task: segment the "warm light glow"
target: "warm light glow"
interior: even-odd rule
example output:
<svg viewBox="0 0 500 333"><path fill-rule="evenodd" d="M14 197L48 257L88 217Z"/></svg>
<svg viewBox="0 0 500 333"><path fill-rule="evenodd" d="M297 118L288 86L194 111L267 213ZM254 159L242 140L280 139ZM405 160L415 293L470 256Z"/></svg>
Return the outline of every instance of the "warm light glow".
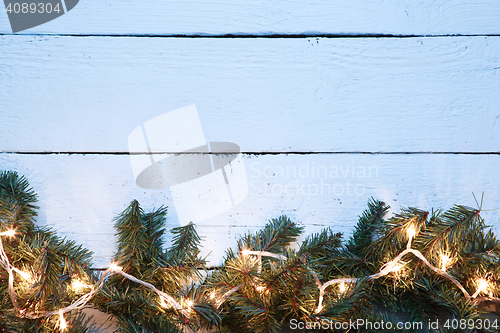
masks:
<svg viewBox="0 0 500 333"><path fill-rule="evenodd" d="M413 239L416 233L415 227L412 225L408 228L407 232L409 239Z"/></svg>
<svg viewBox="0 0 500 333"><path fill-rule="evenodd" d="M216 297L216 293L213 291L212 291L209 296L211 298L209 299L214 299Z"/></svg>
<svg viewBox="0 0 500 333"><path fill-rule="evenodd" d="M60 310L59 313L59 327L61 331L63 331L67 328L67 324L64 318L62 310Z"/></svg>
<svg viewBox="0 0 500 333"><path fill-rule="evenodd" d="M0 234L0 235L5 236L9 236L11 237L15 235L16 233L16 231L12 229L1 233Z"/></svg>
<svg viewBox="0 0 500 333"><path fill-rule="evenodd" d="M489 286L489 285L488 281L482 278L481 278L477 280L478 287L478 291L479 293L487 290Z"/></svg>
<svg viewBox="0 0 500 333"><path fill-rule="evenodd" d="M123 268L117 265L117 264L113 262L114 263L111 263L108 269L112 271L121 271L122 269Z"/></svg>
<svg viewBox="0 0 500 333"><path fill-rule="evenodd" d="M397 263L399 264L394 265L391 270L391 272L396 272L400 271L403 267L404 265Z"/></svg>
<svg viewBox="0 0 500 333"><path fill-rule="evenodd" d="M76 292L80 292L84 289L90 288L91 286L87 284L86 284L81 281L77 279L73 279L71 284L71 288Z"/></svg>
<svg viewBox="0 0 500 333"><path fill-rule="evenodd" d="M242 255L248 255L252 252L250 250L246 250L246 249L242 251Z"/></svg>
<svg viewBox="0 0 500 333"><path fill-rule="evenodd" d="M342 294L343 293L347 290L347 287L345 283L343 282L341 282L339 286L339 290Z"/></svg>
<svg viewBox="0 0 500 333"><path fill-rule="evenodd" d="M256 289L259 293L262 293L268 290L267 289L265 286L257 286Z"/></svg>
<svg viewBox="0 0 500 333"><path fill-rule="evenodd" d="M21 271L19 271L19 274L26 280L30 281L31 279L31 275L29 273Z"/></svg>
<svg viewBox="0 0 500 333"><path fill-rule="evenodd" d="M188 300L187 305L187 309L188 311L192 311L192 307L194 304L195 303L191 300Z"/></svg>
<svg viewBox="0 0 500 333"><path fill-rule="evenodd" d="M450 257L449 256L445 254L441 254L441 262L442 266L441 270L444 271L446 271L446 267L450 259Z"/></svg>
<svg viewBox="0 0 500 333"><path fill-rule="evenodd" d="M27 282L32 283L33 283L33 278L31 274L27 272L22 271L16 268L13 268L14 272L15 271L24 278Z"/></svg>

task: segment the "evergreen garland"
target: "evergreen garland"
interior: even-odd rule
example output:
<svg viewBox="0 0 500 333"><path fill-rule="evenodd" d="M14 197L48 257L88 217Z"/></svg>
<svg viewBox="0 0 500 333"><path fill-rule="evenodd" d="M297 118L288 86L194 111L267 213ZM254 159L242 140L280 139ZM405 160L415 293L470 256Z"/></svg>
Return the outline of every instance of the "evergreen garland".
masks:
<svg viewBox="0 0 500 333"><path fill-rule="evenodd" d="M133 276L177 298L183 307L192 309L186 315L169 306L155 293L119 275L112 276L102 290L92 302L98 308L113 315L118 320L120 332L181 332L186 326L196 329L213 327L219 320L219 315L212 306L204 302L202 292L196 282L200 282L202 275L200 269L205 268L205 261L199 257L199 238L192 224L171 230L174 235L173 246L164 251L162 237L165 231L164 226L167 209L162 207L149 213L144 212L135 199L115 221L118 239L118 246L114 261L121 266L122 271Z"/></svg>
<svg viewBox="0 0 500 333"><path fill-rule="evenodd" d="M92 253L74 242L58 237L55 232L48 228L36 225L35 220L38 208L35 204L37 197L26 178L19 175L15 172L5 171L0 173L0 230L16 230L16 236L10 237L2 237L3 247L13 266L17 267L27 274L25 279L16 273L14 282L18 296L17 301L19 308L27 312L53 311L70 304L80 296L80 291L70 287L76 281L89 284L91 277L89 271ZM9 277L2 268L0 274L0 332L59 332L59 318L53 317L30 319L19 317L13 309L13 305L8 290L8 281ZM78 313L73 313L67 317L69 328L67 332L81 333L87 331Z"/></svg>
<svg viewBox="0 0 500 333"><path fill-rule="evenodd" d="M135 199L116 219L117 248L114 260L120 271L109 268L100 276L90 271L91 253L75 243L61 238L48 228L37 226L34 222L37 214L36 197L27 180L14 172L1 172L0 177L0 233L15 229L15 237L2 235L2 246L11 265L31 276L13 275L17 302L9 295L9 275L0 271L0 332L87 332L78 311L67 312L68 328L61 327L63 316L42 315L68 306L89 289L97 291L89 301L97 308L112 315L118 320L120 332L180 332L188 329L215 328L222 332L277 332L293 321L312 324L310 331L326 323L341 323L359 319L397 324L395 313L404 313L411 322L422 323L422 328L414 332L458 332L453 327L429 327L430 320L440 319L473 321L486 319L479 305L484 301L500 302L500 243L480 216L480 209L460 206L429 212L414 208L404 208L392 218L385 218L390 206L372 198L361 216L350 239L343 241L342 235L327 228L306 238L300 245L295 243L303 231L302 227L284 216L271 220L260 232L242 235L236 249L228 249L221 266L208 272L205 260L199 256L200 239L193 224L173 229L173 245L167 249L163 248L167 209L163 206L146 214ZM498 326L480 329L476 326L459 332L498 332ZM331 328L320 331L343 332L347 330ZM381 332L364 327L357 332ZM33 319L25 314L40 314L40 318ZM155 287L166 294L154 292ZM161 295L172 297L170 302ZM401 256L398 263L392 261Z"/></svg>

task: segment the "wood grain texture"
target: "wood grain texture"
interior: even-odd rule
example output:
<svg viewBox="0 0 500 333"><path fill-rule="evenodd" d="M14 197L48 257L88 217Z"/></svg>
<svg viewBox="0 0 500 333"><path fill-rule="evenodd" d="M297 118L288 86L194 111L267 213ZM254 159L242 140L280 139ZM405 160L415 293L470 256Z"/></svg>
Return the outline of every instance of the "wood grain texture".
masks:
<svg viewBox="0 0 500 333"><path fill-rule="evenodd" d="M61 151L76 152L128 152L127 139L132 130L146 121L164 113L191 104L196 104L207 140L235 142L246 152L337 152L360 151L405 152L499 152L500 141L500 37L479 37L379 39L337 39L319 38L281 39L104 38L20 36L0 36L0 118L0 150L19 152Z"/></svg>
<svg viewBox="0 0 500 333"><path fill-rule="evenodd" d="M334 0L251 1L237 2L228 0L204 1L123 0L118 2L109 0L92 1L82 0L75 8L58 19L23 32L29 34L38 33L61 34L239 34L295 34L304 33L312 35L323 34L379 34L414 35L500 34L500 2L493 0L439 0L435 1L361 0L344 1ZM11 33L6 13L3 9L0 13L0 33Z"/></svg>
<svg viewBox="0 0 500 333"><path fill-rule="evenodd" d="M197 230L204 239L202 253L209 256L210 264L218 265L227 247L235 246L237 238L246 232L259 230L268 220L284 214L305 227L304 236L330 226L335 232L342 232L348 237L371 196L392 205L391 214L399 211L400 206L410 206L429 210L433 208L449 208L456 203L476 207L472 192L479 198L483 191L485 196L482 215L496 234L500 234L500 196L498 167L500 160L499 155L367 155L331 154L290 155L281 154L263 156L243 155L249 192L243 202L222 214L197 224ZM94 262L97 267L106 267L111 259L114 251L114 237L113 218L125 208L133 199L137 199L146 211L165 205L169 207L167 226L168 230L179 225L175 206L169 190L147 190L136 187L128 156L102 155L34 155L0 154L0 164L2 170L16 170L27 177L38 194L40 208L38 222L53 227L60 234L74 240L95 252ZM172 240L168 233L165 239L167 246Z"/></svg>

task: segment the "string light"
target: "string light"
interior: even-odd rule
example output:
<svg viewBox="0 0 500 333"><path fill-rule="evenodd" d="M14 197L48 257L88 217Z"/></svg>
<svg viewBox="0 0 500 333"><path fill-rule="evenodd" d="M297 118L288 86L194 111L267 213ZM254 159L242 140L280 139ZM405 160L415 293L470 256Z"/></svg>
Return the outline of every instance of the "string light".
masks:
<svg viewBox="0 0 500 333"><path fill-rule="evenodd" d="M395 265L391 268L391 270L389 271L397 273L398 272L405 266L403 264L399 264L399 263Z"/></svg>
<svg viewBox="0 0 500 333"><path fill-rule="evenodd" d="M411 253L420 259L430 268L437 273L444 276L452 281L464 294L467 299L475 299L479 293L487 289L489 285L487 281L483 279L478 282L479 288L474 295L471 296L456 279L451 276L445 271L446 265L449 261L449 257L445 255L442 255L442 269L440 270L428 262L428 260L424 257L420 251L411 249L411 243L416 234L416 230L414 226L410 225L407 230L408 240L407 249L402 252L394 259L381 267L380 272L369 276L369 279L374 280L393 272L398 272L405 266L399 262L404 255ZM320 291L318 303L315 313L321 312L323 308L322 304L324 296L324 292L327 287L335 283L341 283L338 290L342 291L345 287L345 282L355 282L359 281L359 278L344 278L331 280L322 285L314 272L312 272ZM268 256L284 260L287 258L281 255L262 251L257 251L243 250L242 254L247 255L251 254L261 256ZM222 302L232 293L239 289L240 285L225 294ZM492 293L490 291L490 298L488 299L500 303L500 299L498 299L491 297Z"/></svg>
<svg viewBox="0 0 500 333"><path fill-rule="evenodd" d="M450 261L450 257L449 256L445 254L441 254L441 266L442 264L441 270L444 272L446 272L446 268L449 261Z"/></svg>
<svg viewBox="0 0 500 333"><path fill-rule="evenodd" d="M407 245L407 249L410 249L412 241L416 234L416 230L413 224L411 224L407 230L408 237L409 239Z"/></svg>
<svg viewBox="0 0 500 333"><path fill-rule="evenodd" d="M412 225L410 225L407 231L408 236L410 240L413 239L416 234L416 231L414 226Z"/></svg>
<svg viewBox="0 0 500 333"><path fill-rule="evenodd" d="M16 310L25 318L35 319L59 314L59 327L62 332L67 329L67 323L62 314L82 307L103 287L106 277L110 273L118 273L132 281L143 285L160 295L160 302L162 307L172 306L187 316L187 311L191 312L194 304L192 300L186 301L187 309L184 308L170 296L160 291L150 284L122 271L122 267L113 262L101 277L96 288L86 284L77 279L72 280L72 288L76 290L83 288L91 288L91 291L78 299L75 303L58 311L44 312L34 314L26 313L26 309L19 309L14 290L10 293L12 301ZM437 273L444 276L452 281L464 294L467 299L475 299L481 292L485 292L490 288L488 300L492 300L500 303L500 299L494 297L488 281L483 278L477 280L478 288L474 295L470 296L460 283L446 272L446 267L450 259L448 255L441 254L441 259L442 269L440 270L429 263L425 257L418 251L411 248L411 243L416 234L416 228L411 224L407 230L408 239L407 249L400 253L396 258L382 266L380 272L372 275L367 278L374 280L386 275L391 272L397 272L401 270L404 265L399 262L403 256L409 253L413 254L423 261L426 265ZM339 291L343 293L348 289L347 283L356 283L360 278L344 278L331 280L322 285L318 277L311 268L309 268L320 290L320 295L315 313L320 313L323 309L322 303L325 289L332 284L339 283ZM5 253L1 239L0 240L0 263L12 276L12 271L16 272L26 280L32 282L33 278L31 274L12 267ZM264 251L253 251L245 249L241 253L244 255L252 255L272 257L281 260L285 260L288 258L282 255ZM233 293L245 286L241 284L226 292L216 303L217 308ZM13 236L17 233L13 230L10 230L0 233L0 236ZM257 286L255 290L262 292L268 290L263 286ZM216 298L216 293L212 291L209 296L211 300ZM481 301L485 300L484 297L476 300Z"/></svg>
<svg viewBox="0 0 500 333"><path fill-rule="evenodd" d="M109 267L108 269L113 272L117 272L122 271L122 267L117 265L115 262L112 262Z"/></svg>
<svg viewBox="0 0 500 333"><path fill-rule="evenodd" d="M267 288L264 286L258 286L257 285L256 290L261 294L267 291Z"/></svg>
<svg viewBox="0 0 500 333"><path fill-rule="evenodd" d="M82 282L82 281L77 279L73 279L71 284L71 288L76 292L80 292L84 289L92 288L91 287L91 286Z"/></svg>
<svg viewBox="0 0 500 333"><path fill-rule="evenodd" d="M187 310L191 312L193 310L192 308L194 304L193 300L188 300L187 303Z"/></svg>
<svg viewBox="0 0 500 333"><path fill-rule="evenodd" d="M14 267L12 269L24 278L27 282L32 283L34 282L33 279L32 275L30 273L22 271Z"/></svg>
<svg viewBox="0 0 500 333"><path fill-rule="evenodd" d="M16 235L16 231L13 229L0 233L1 236L7 236L12 237Z"/></svg>
<svg viewBox="0 0 500 333"><path fill-rule="evenodd" d="M480 293L487 290L489 287L489 282L486 280L482 278L481 278L477 281L478 287L478 292Z"/></svg>
<svg viewBox="0 0 500 333"><path fill-rule="evenodd" d="M63 314L62 308L60 311L59 309L59 327L61 331L65 331L67 327L67 324Z"/></svg>

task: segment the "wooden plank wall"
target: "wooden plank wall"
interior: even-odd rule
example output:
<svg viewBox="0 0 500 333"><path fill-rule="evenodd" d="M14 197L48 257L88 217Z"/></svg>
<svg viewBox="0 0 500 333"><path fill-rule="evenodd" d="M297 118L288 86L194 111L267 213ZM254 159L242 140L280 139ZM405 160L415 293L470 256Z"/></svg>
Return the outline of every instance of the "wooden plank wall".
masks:
<svg viewBox="0 0 500 333"><path fill-rule="evenodd" d="M414 206L425 209L450 207L455 203L476 206L472 193L479 197L484 191L484 218L500 235L500 2L492 0L414 1L257 1L238 3L227 1L81 1L72 11L49 23L12 35L6 13L0 10L0 170L16 170L28 177L40 197L39 222L95 251L95 267L107 267L114 250L113 218L135 198L148 210L161 205L169 206L168 228L180 225L170 190L143 189L136 185L129 156L128 137L134 129L152 118L195 103L206 140L236 142L241 148L249 192L243 202L224 213L197 223L198 232L205 238L203 252L214 266L219 263L226 247L234 245L239 234L261 228L268 219L285 214L304 225L306 235L326 227L349 235L370 196L387 201L396 213L400 206Z"/></svg>

